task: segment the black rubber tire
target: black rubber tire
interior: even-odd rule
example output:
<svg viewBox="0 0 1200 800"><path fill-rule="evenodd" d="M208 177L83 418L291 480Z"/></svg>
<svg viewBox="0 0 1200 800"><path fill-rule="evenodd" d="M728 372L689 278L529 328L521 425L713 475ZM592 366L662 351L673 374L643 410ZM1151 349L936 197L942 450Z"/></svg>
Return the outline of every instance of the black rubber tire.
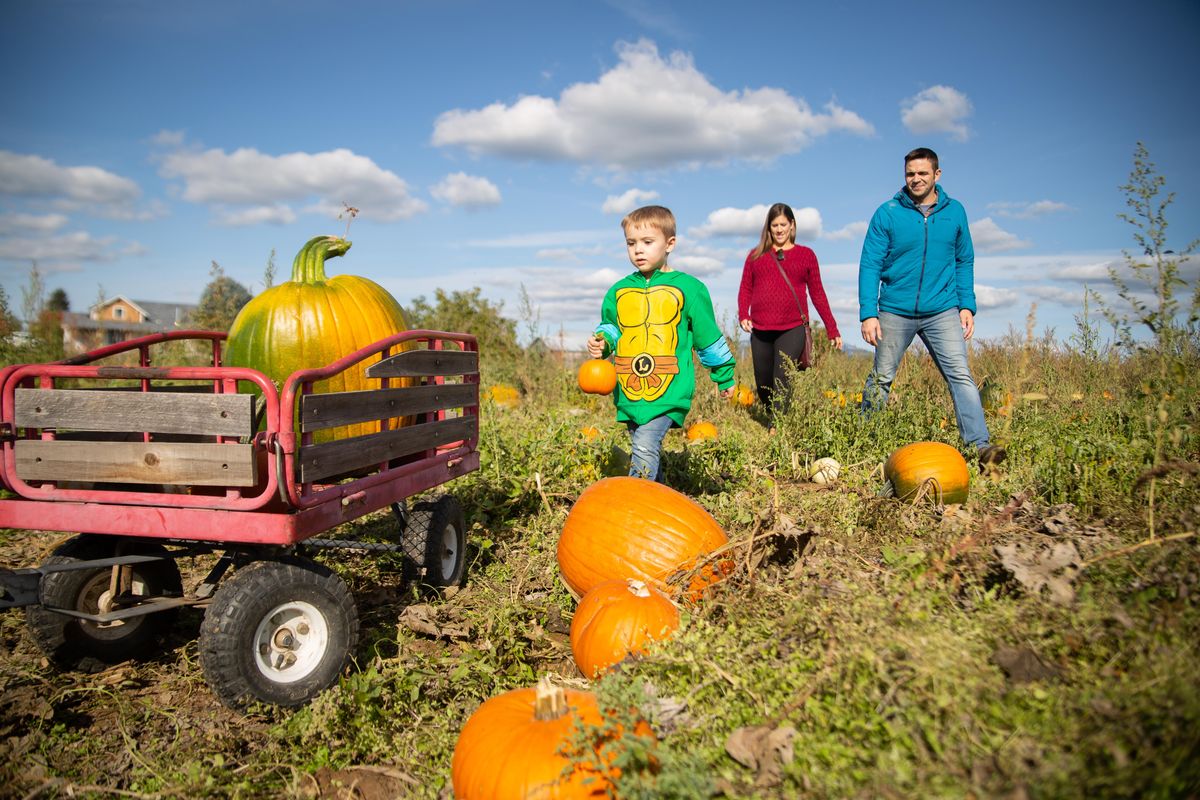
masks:
<svg viewBox="0 0 1200 800"><path fill-rule="evenodd" d="M51 662L62 669L96 673L114 664L151 655L159 645L161 637L174 625L179 609L174 608L107 624L98 624L48 610L45 605L97 614L101 597L107 592L112 567L51 573L40 581L40 605L26 607L26 621L33 640ZM142 540L122 540L112 536L81 535L67 541L54 550L44 565L56 565L111 557L118 554L167 556L168 551L159 544ZM178 597L182 595L181 576L174 559L132 565L133 591L137 595Z"/></svg>
<svg viewBox="0 0 1200 800"><path fill-rule="evenodd" d="M435 501L414 504L409 516L407 527L402 533L401 542L405 557L404 564L405 578L431 587L440 588L461 585L465 570L466 529L464 513L456 498L450 495L443 495Z"/></svg>
<svg viewBox="0 0 1200 800"><path fill-rule="evenodd" d="M324 566L300 557L283 557L276 560L255 561L236 571L217 591L204 616L199 638L199 655L204 677L217 697L229 707L240 711L255 700L286 707L302 705L333 684L348 662L358 634L358 619L354 601L343 579Z"/></svg>

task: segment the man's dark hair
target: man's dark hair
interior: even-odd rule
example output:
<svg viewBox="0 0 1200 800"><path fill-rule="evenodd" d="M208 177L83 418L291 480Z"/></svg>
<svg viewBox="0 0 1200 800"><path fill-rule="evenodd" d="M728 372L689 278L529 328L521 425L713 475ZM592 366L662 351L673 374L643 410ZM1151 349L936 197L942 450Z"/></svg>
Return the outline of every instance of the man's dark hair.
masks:
<svg viewBox="0 0 1200 800"><path fill-rule="evenodd" d="M909 152L904 158L905 166L912 160L926 159L930 161L935 172L939 169L939 163L937 154L932 149L924 147L919 147Z"/></svg>

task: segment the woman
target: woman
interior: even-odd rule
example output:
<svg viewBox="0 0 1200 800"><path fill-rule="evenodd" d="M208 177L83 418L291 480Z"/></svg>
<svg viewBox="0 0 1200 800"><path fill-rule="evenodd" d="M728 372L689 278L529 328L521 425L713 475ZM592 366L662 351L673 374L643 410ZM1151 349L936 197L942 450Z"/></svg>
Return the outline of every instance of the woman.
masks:
<svg viewBox="0 0 1200 800"><path fill-rule="evenodd" d="M787 204L777 203L769 208L758 246L747 255L738 297L738 318L742 329L751 334L751 351L758 396L763 404L776 410L789 395L788 373L784 363L786 357L800 368L808 334L808 293L825 326L827 334L836 349L842 349L842 340L823 288L816 257L811 248L795 245L796 224L793 210Z"/></svg>

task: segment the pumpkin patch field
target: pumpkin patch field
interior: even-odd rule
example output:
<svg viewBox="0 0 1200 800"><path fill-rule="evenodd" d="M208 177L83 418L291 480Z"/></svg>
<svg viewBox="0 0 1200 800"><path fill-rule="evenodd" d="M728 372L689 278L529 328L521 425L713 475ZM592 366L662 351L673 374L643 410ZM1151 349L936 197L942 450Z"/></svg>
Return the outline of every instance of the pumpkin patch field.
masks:
<svg viewBox="0 0 1200 800"><path fill-rule="evenodd" d="M1200 796L1200 539L1200 361L1193 336L1171 350L1079 352L1028 336L971 345L972 369L1012 403L991 405L987 421L1008 459L984 472L958 439L948 392L935 366L919 348L906 354L887 410L865 419L852 402L871 366L867 354L817 348L815 367L795 377L790 407L773 418L762 405L724 401L701 370L690 422L711 421L720 435L689 441L683 429L671 430L664 444L663 479L675 494L648 500L626 483L629 432L615 423L611 397L580 389L579 359L542 349L480 349L481 384L506 388L481 399L480 467L450 484L467 518L467 565L463 586L437 590L406 579L400 556L384 553L314 554L348 584L358 610L359 636L351 664L333 686L299 709L259 705L232 712L206 689L195 641L202 611L187 609L153 656L89 674L58 671L33 646L20 610L0 611L0 796L39 798L453 798L456 784L499 796L534 775L542 797L701 798L1164 798ZM663 545L640 526L705 527L706 540L661 569L602 577L617 584L593 635L612 634L635 612L651 620L619 646L587 640L590 677L576 664L571 625L590 585L561 573L559 547L567 528L579 567L596 567L606 547L627 554ZM885 461L902 448L925 441L965 456L967 472L937 473L938 491L886 491ZM39 564L60 536L36 531L0 530L0 567ZM393 518L379 511L333 531L330 537L382 541ZM555 735L547 751L510 747L512 731L548 729ZM926 456L893 463L894 475L923 486ZM183 581L203 581L207 567L182 559ZM839 467L823 482L811 480L819 458ZM581 496L600 504L567 521ZM752 386L748 357L737 366L739 383ZM545 787L546 775L566 778L561 794ZM620 611L629 601L654 602L651 610ZM437 320L408 318L409 325L437 328Z"/></svg>

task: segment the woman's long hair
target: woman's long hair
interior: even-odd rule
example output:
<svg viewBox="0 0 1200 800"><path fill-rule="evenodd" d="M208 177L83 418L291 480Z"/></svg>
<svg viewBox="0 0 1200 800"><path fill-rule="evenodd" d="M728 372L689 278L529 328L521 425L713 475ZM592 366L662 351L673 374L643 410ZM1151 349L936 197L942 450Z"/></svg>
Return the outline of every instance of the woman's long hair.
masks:
<svg viewBox="0 0 1200 800"><path fill-rule="evenodd" d="M782 214L792 223L792 229L789 239L791 243L795 244L795 216L791 207L783 203L776 203L769 208L761 234L759 244L752 252L755 259L770 249L773 243L770 227L773 220Z"/></svg>

